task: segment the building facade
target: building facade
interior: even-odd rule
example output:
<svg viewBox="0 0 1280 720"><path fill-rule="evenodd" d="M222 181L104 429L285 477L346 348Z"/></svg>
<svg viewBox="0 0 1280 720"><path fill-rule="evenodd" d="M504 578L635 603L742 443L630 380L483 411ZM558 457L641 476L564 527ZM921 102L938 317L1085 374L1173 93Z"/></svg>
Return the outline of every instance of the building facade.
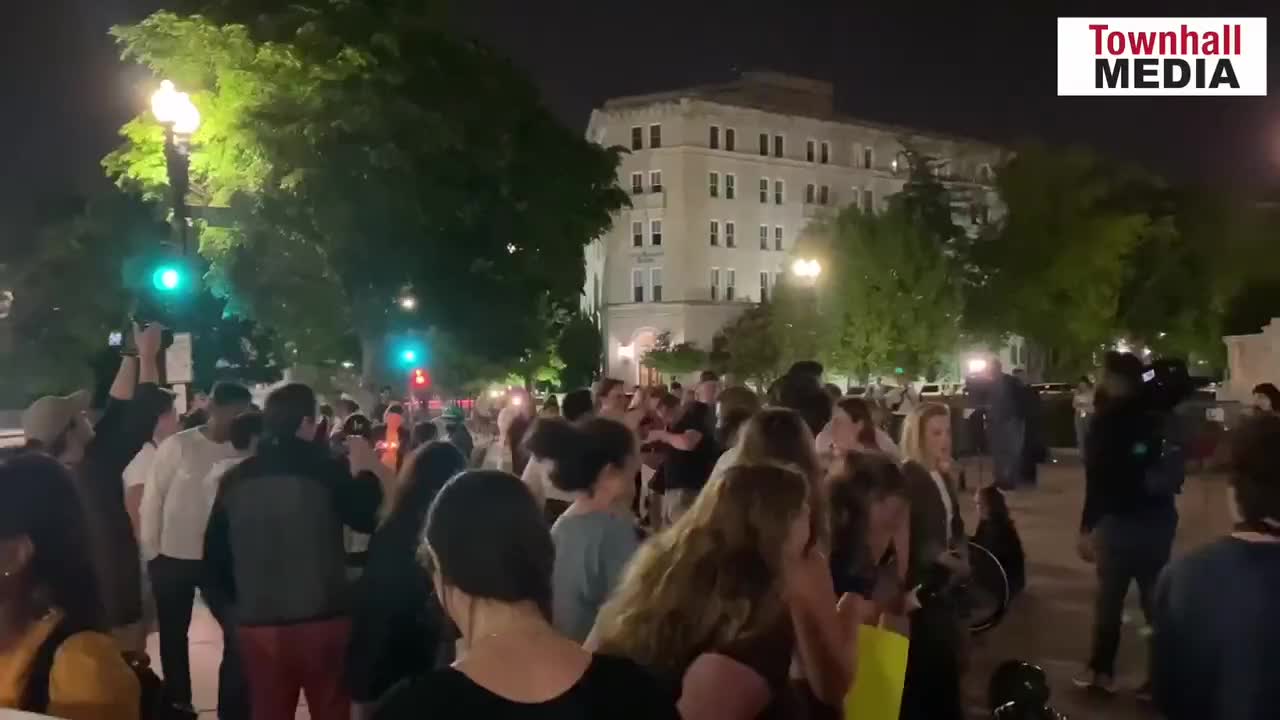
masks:
<svg viewBox="0 0 1280 720"><path fill-rule="evenodd" d="M1002 154L998 147L838 116L830 83L770 73L745 73L736 81L674 92L609 100L592 114L587 137L600 144L627 148L619 170L619 184L631 193L632 207L618 213L611 230L587 247L583 308L599 315L605 340L606 373L629 383L648 384L658 380L641 362L661 334L669 333L673 343L692 342L709 349L714 334L751 304L766 300L787 276L799 248L812 238L813 224L849 205L878 212L907 179L904 143L939 160L939 176L952 190L957 221L980 222L998 210L991 183Z"/></svg>

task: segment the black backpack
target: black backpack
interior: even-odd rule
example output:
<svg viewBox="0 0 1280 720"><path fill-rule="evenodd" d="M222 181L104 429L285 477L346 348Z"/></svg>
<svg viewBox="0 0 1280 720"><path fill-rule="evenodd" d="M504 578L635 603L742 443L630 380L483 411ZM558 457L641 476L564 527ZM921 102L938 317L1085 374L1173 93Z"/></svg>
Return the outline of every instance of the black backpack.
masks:
<svg viewBox="0 0 1280 720"><path fill-rule="evenodd" d="M56 626L37 651L33 659L29 676L19 706L22 711L47 715L50 701L49 692L50 677L57 651L65 641L82 631L62 621ZM123 656L138 680L141 694L139 706L140 710L140 720L179 720L189 716L168 704L164 699L163 682L150 667L150 662L146 655L127 653Z"/></svg>

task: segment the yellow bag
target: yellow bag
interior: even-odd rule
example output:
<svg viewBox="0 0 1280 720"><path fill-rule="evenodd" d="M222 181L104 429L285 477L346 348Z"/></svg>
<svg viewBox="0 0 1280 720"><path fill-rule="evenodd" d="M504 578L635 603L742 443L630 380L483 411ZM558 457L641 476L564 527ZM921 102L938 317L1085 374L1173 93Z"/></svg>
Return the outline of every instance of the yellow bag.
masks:
<svg viewBox="0 0 1280 720"><path fill-rule="evenodd" d="M907 665L909 641L905 634L886 628L883 619L879 626L861 625L858 629L856 655L856 670L854 680L844 702L844 720L898 720L901 706Z"/></svg>

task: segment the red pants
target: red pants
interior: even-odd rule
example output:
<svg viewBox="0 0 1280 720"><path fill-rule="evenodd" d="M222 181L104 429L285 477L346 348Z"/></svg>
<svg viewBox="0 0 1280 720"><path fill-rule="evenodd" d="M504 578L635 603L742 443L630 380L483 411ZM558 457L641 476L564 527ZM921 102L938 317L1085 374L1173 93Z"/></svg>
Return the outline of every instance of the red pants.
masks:
<svg viewBox="0 0 1280 720"><path fill-rule="evenodd" d="M314 720L350 720L350 698L344 682L345 657L350 631L350 620L343 618L331 620L283 626L240 627L239 632L244 670L248 683L253 720L294 720L301 692L305 694L310 717Z"/></svg>

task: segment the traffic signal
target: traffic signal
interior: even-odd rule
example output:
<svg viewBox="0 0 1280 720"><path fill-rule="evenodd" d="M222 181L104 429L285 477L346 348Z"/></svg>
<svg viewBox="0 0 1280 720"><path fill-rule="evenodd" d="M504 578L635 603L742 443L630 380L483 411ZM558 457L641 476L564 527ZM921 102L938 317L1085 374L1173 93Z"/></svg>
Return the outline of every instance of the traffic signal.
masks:
<svg viewBox="0 0 1280 720"><path fill-rule="evenodd" d="M410 383L413 388L417 390L426 389L430 384L430 378L429 373L424 369L418 368L412 371Z"/></svg>
<svg viewBox="0 0 1280 720"><path fill-rule="evenodd" d="M186 275L186 268L179 263L165 262L158 262L152 271L151 277L152 287L157 291L163 293L177 293L184 292L190 284L190 279Z"/></svg>

